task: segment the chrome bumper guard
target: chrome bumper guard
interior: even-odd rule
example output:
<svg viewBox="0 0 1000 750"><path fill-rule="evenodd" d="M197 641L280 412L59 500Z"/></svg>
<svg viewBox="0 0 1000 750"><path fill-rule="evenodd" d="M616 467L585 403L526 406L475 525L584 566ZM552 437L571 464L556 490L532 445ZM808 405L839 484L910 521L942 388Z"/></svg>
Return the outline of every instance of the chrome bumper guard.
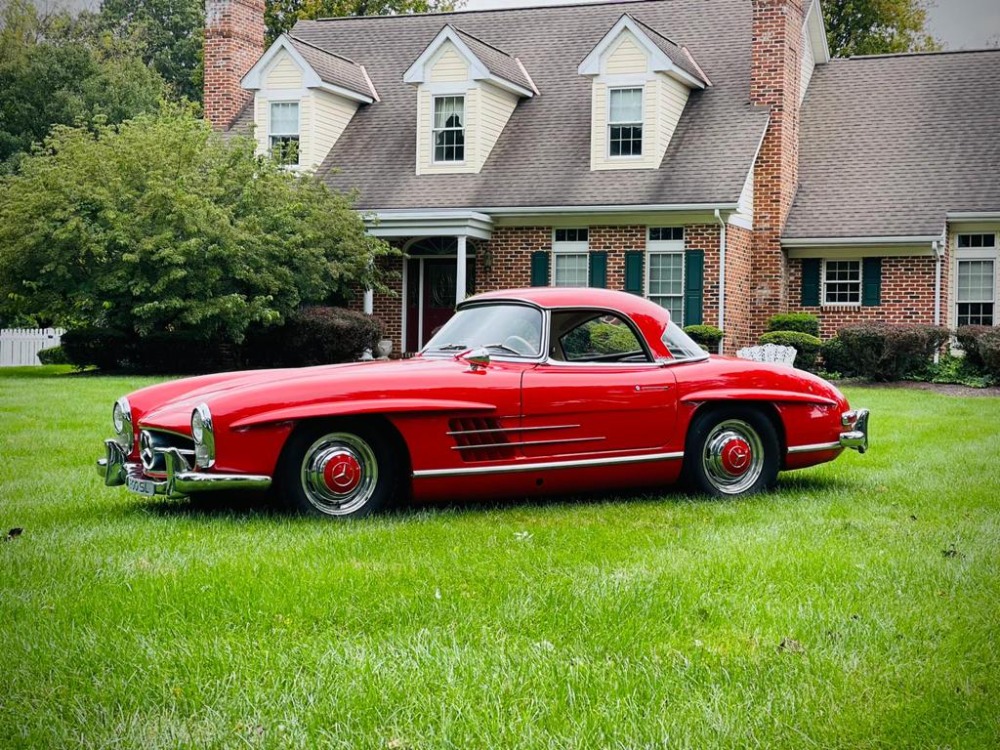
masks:
<svg viewBox="0 0 1000 750"><path fill-rule="evenodd" d="M842 416L842 425L851 429L840 434L839 441L841 447L857 450L861 454L866 453L868 446L868 431L869 409L858 409L846 412Z"/></svg>
<svg viewBox="0 0 1000 750"><path fill-rule="evenodd" d="M207 473L192 471L186 459L177 448L158 449L165 457L167 473L166 480L152 479L144 476L141 463L128 463L126 451L115 439L106 439L105 443L106 457L97 461L97 469L107 486L126 485L129 490L144 495L162 495L168 497L182 497L202 492L223 490L254 491L268 490L273 479L265 475Z"/></svg>

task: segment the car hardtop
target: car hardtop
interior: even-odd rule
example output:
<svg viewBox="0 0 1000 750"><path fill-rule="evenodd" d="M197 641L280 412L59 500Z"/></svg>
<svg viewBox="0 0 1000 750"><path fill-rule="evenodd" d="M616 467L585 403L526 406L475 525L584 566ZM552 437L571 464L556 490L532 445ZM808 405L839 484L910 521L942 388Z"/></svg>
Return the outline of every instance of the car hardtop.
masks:
<svg viewBox="0 0 1000 750"><path fill-rule="evenodd" d="M668 311L655 303L631 293L598 288L578 287L530 287L526 288L486 292L468 298L458 305L458 309L476 304L490 302L510 302L528 304L544 309L600 308L622 313L631 317L639 315L650 316L661 319L664 325L670 320Z"/></svg>

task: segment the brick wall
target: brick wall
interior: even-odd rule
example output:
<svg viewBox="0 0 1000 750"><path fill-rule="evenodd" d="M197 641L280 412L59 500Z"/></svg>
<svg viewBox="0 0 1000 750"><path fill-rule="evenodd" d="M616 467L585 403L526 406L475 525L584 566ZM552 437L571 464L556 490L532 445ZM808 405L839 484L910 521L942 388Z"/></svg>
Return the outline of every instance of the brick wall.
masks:
<svg viewBox="0 0 1000 750"><path fill-rule="evenodd" d="M220 129L229 126L242 109L253 97L252 93L241 88L240 80L256 62L264 50L265 27L264 18L264 0L208 0L206 4L206 23L204 49L204 117L215 127Z"/></svg>
<svg viewBox="0 0 1000 750"><path fill-rule="evenodd" d="M756 337L760 332L751 328L752 314L752 298L751 291L753 233L749 230L729 225L727 229L726 266L726 292L724 330L726 335L724 343L724 353L733 354L740 348L756 343Z"/></svg>
<svg viewBox="0 0 1000 750"><path fill-rule="evenodd" d="M780 245L780 235L793 201L798 179L799 104L800 63L803 51L804 0L751 0L753 5L750 101L754 104L769 108L771 120L754 167L754 222L753 263L749 293L752 297L751 330L762 330L769 316L787 310L788 300L787 288L788 270L786 257Z"/></svg>
<svg viewBox="0 0 1000 750"><path fill-rule="evenodd" d="M550 249L552 245L552 231L550 227L499 227L494 229L490 242L477 242L476 269L476 292L482 292L502 289L526 287L530 284L530 255L533 251Z"/></svg>
<svg viewBox="0 0 1000 750"><path fill-rule="evenodd" d="M819 315L821 338L833 337L841 327L865 322L908 323L934 324L936 258L929 256L909 256L905 257L883 257L882 265L881 305L867 307L801 306L802 260L789 260L789 293L791 310ZM946 263L942 270L942 296L946 298L947 280ZM942 304L942 322L945 321L946 308Z"/></svg>

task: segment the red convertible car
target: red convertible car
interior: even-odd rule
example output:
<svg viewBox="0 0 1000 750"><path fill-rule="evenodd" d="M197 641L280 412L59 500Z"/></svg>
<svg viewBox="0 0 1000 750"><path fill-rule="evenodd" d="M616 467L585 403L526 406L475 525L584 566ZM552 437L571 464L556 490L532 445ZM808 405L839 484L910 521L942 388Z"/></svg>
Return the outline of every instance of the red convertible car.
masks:
<svg viewBox="0 0 1000 750"><path fill-rule="evenodd" d="M168 382L139 390L118 400L112 409L115 437L106 441L106 457L97 463L105 482L146 495L183 496L222 489L266 491L298 511L337 517L366 516L406 496L418 501L475 497L509 497L662 486L684 479L693 490L717 496L739 496L771 488L779 471L803 468L835 459L845 449L867 450L868 410L850 408L842 393L823 379L793 368L708 355L670 320L666 309L628 293L594 289L535 288L482 294L465 300L417 357L391 362L373 361L307 368L224 373Z"/></svg>

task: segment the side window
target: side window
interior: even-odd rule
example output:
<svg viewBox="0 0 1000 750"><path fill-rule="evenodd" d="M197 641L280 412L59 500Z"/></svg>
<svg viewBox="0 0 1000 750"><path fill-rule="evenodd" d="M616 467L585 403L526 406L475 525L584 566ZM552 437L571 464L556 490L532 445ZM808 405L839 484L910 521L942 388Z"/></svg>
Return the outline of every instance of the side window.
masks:
<svg viewBox="0 0 1000 750"><path fill-rule="evenodd" d="M553 324L557 334L558 346L553 353L557 359L573 362L648 362L649 357L630 326L621 318L614 314L578 313L563 313L554 317Z"/></svg>

